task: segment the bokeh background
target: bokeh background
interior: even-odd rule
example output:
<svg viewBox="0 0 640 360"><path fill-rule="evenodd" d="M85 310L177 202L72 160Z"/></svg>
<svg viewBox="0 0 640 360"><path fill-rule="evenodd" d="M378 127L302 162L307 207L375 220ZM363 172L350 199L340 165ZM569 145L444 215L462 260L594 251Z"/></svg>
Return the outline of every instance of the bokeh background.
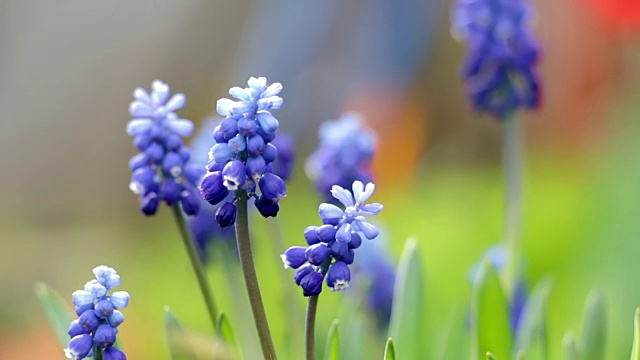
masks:
<svg viewBox="0 0 640 360"><path fill-rule="evenodd" d="M94 0L29 1L0 0L0 246L0 359L59 359L63 356L33 294L35 281L43 281L67 295L90 279L93 266L104 263L117 269L133 299L120 334L130 359L168 359L169 355L164 335L163 306L168 304L185 325L204 333L210 331L191 269L167 208L151 219L138 214L136 197L129 192L127 160L135 151L125 131L132 89L160 78L189 97L181 115L199 123L215 111L215 101L231 87L259 74L284 84L285 106L278 113L282 130L296 137L298 162L278 219L287 245L301 244L303 228L318 222L316 211L320 199L303 171L303 161L316 145L318 124L349 110L360 111L380 137L374 165L378 189L375 200L386 204L380 219L388 231L389 256L395 263L408 236L416 237L426 272L428 323L424 336L439 338L439 329L464 313L469 293L468 270L487 247L500 241L502 212L500 128L493 119L476 115L467 104L457 70L465 50L449 33L449 1L388 0L258 1L183 0L98 1ZM640 304L640 225L638 211L640 200L640 70L640 9L634 0L538 0L534 28L544 52L540 66L544 87L543 108L526 116L526 153L523 239L527 258L526 277L529 285L547 277L553 281L549 310L551 358L560 358L562 337L566 330L580 331L585 296L596 287L606 295L608 318L607 360L627 357L631 347L633 310ZM268 222L257 218L252 223L258 270L270 322L282 358L301 359L304 299L282 306L286 290L277 248L268 240ZM231 253L215 249L208 267L220 306L228 312L250 360L259 356L238 268ZM345 294L326 292L320 299L318 333L321 338L334 318L341 318L341 328L351 321L344 306L362 306L356 299L345 300ZM343 345L346 358L377 358L384 351L383 341L356 357ZM424 351L435 359L444 345L433 341ZM384 333L371 330L371 340L384 339Z"/></svg>

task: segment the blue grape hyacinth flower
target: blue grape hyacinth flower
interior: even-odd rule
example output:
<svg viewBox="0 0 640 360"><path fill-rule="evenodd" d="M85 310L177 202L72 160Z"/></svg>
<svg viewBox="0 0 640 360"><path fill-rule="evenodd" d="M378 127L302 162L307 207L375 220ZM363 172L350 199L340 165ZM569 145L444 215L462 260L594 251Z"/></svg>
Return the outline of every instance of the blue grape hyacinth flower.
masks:
<svg viewBox="0 0 640 360"><path fill-rule="evenodd" d="M128 307L130 296L126 291L116 291L109 294L111 290L121 284L121 278L113 268L102 265L93 269L95 278L86 283L84 289L75 291L72 296L76 312L79 318L70 323L68 333L71 339L67 347L64 351L67 358L77 360L92 356L92 351L95 345L103 350L103 360L126 360L126 356L121 350L114 346L119 325L124 322L124 316L119 309Z"/></svg>
<svg viewBox="0 0 640 360"><path fill-rule="evenodd" d="M158 80L152 82L151 93L141 88L135 89L129 111L133 118L127 125L127 133L134 138L134 144L141 152L130 159L129 168L132 172L130 188L139 198L141 211L146 215L154 215L161 201L170 206L180 202L186 215L196 215L199 209L199 197L197 193L196 184L203 175L204 170L190 162L191 152L182 142L182 138L190 135L193 130L193 123L189 120L179 118L175 112L186 104L186 97L182 94L174 94L171 98L168 84Z"/></svg>
<svg viewBox="0 0 640 360"><path fill-rule="evenodd" d="M323 279L332 291L339 291L347 288L351 279L351 272L348 265L353 264L356 249L362 244L362 237L373 239L378 236L379 232L377 228L369 222L365 216L375 216L383 209L383 205L379 203L364 204L373 194L375 187L374 183L369 183L365 186L361 181L355 181L352 186L353 193L337 185L332 186L331 194L344 206L344 210L333 204L324 203L319 206L318 212L323 222L322 226L308 226L303 233L309 247L294 246L287 249L281 256L285 268L291 268L296 269L294 276L295 283L302 288L304 296L317 296L322 290L322 283Z"/></svg>
<svg viewBox="0 0 640 360"><path fill-rule="evenodd" d="M232 204L238 201L240 192L245 192L249 196L255 198L254 205L264 217L276 216L279 210L279 201L286 196L286 186L283 180L273 173L273 163L277 158L278 150L273 143L279 124L278 120L271 114L270 110L280 109L284 100L278 96L283 86L279 83L267 84L267 79L263 77L256 78L250 77L247 88L233 87L228 92L235 100L224 98L217 101L217 110L219 114L226 117L214 130L213 135L215 142L209 152L210 161L207 165L207 173L201 182L199 187L203 198L213 206L225 201L233 206L223 205L216 219L221 227L234 225L235 219L235 208Z"/></svg>
<svg viewBox="0 0 640 360"><path fill-rule="evenodd" d="M535 68L539 57L539 49L533 38L529 25L532 10L526 0L455 0L452 11L452 31L455 36L465 41L467 48L467 54L462 69L462 76L467 86L468 97L476 110L489 113L501 120L519 108L531 109L539 107L540 97L540 87L538 75Z"/></svg>
<svg viewBox="0 0 640 360"><path fill-rule="evenodd" d="M372 181L371 164L376 144L376 137L372 130L364 126L363 122L358 113L345 113L340 119L323 122L319 130L320 142L319 146L308 158L305 165L306 174L314 182L317 192L328 202L336 202L331 198L330 191L333 185L338 185L347 189L356 180L366 183Z"/></svg>

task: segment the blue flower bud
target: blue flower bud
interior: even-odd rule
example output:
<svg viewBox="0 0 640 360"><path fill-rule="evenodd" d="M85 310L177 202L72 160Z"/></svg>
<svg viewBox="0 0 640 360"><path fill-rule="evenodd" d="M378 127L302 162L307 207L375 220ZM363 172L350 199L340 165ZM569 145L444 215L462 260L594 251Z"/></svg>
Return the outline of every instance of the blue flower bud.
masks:
<svg viewBox="0 0 640 360"><path fill-rule="evenodd" d="M72 359L81 359L86 358L91 351L93 347L94 341L90 335L86 334L81 334L83 335L78 335L72 338L64 351L67 358Z"/></svg>
<svg viewBox="0 0 640 360"><path fill-rule="evenodd" d="M344 257L348 252L348 244L344 242L336 241L331 245L331 250L332 256L337 257Z"/></svg>
<svg viewBox="0 0 640 360"><path fill-rule="evenodd" d="M325 243L329 243L329 242L334 240L335 239L336 231L337 231L335 227L331 225L323 225L317 228L317 236L319 240Z"/></svg>
<svg viewBox="0 0 640 360"><path fill-rule="evenodd" d="M318 236L317 231L318 227L316 226L308 226L304 231L304 235L306 242L307 240L308 245L312 245L316 244L321 241L320 240Z"/></svg>
<svg viewBox="0 0 640 360"><path fill-rule="evenodd" d="M208 202L213 205L215 205L219 203L226 198L229 192L227 188L223 185L223 177L221 172L212 172L205 175L199 187L202 197Z"/></svg>
<svg viewBox="0 0 640 360"><path fill-rule="evenodd" d="M231 226L235 223L236 217L236 206L230 202L225 202L222 206L218 208L215 214L215 218L221 228L225 228L226 227Z"/></svg>
<svg viewBox="0 0 640 360"><path fill-rule="evenodd" d="M246 142L244 137L242 136L236 136L228 141L228 146L231 151L236 154L240 153L246 149Z"/></svg>
<svg viewBox="0 0 640 360"><path fill-rule="evenodd" d="M74 304L79 307L86 304L93 304L94 298L94 297L91 292L83 290L77 290L73 292L72 297Z"/></svg>
<svg viewBox="0 0 640 360"><path fill-rule="evenodd" d="M262 129L267 133L274 133L278 129L279 125L278 121L270 112L266 111L259 111L256 115L259 124Z"/></svg>
<svg viewBox="0 0 640 360"><path fill-rule="evenodd" d="M130 298L130 294L125 291L117 291L112 294L110 298L112 304L117 308L126 308L128 305Z"/></svg>
<svg viewBox="0 0 640 360"><path fill-rule="evenodd" d="M75 320L71 322L71 323L68 330L68 335L73 338L74 337L82 334L86 334L90 333L90 330L86 330L79 322L79 320Z"/></svg>
<svg viewBox="0 0 640 360"><path fill-rule="evenodd" d="M160 192L160 198L164 201L170 206L174 203L180 199L181 187L174 181L170 179L165 179L162 185Z"/></svg>
<svg viewBox="0 0 640 360"><path fill-rule="evenodd" d="M153 163L157 163L161 161L164 155L164 150L162 146L156 142L154 142L148 146L145 151L144 151L148 159Z"/></svg>
<svg viewBox="0 0 640 360"><path fill-rule="evenodd" d="M191 184L198 185L206 172L205 168L201 164L191 163L187 163L183 168L183 174Z"/></svg>
<svg viewBox="0 0 640 360"><path fill-rule="evenodd" d="M246 169L247 175L251 177L255 180L257 180L264 174L266 167L266 162L262 156L250 156L246 162Z"/></svg>
<svg viewBox="0 0 640 360"><path fill-rule="evenodd" d="M103 351L103 360L126 360L127 358L125 354L119 349L113 346L110 346Z"/></svg>
<svg viewBox="0 0 640 360"><path fill-rule="evenodd" d="M191 157L191 153L189 149L185 147L181 147L177 152L178 155L182 158L185 163L189 161Z"/></svg>
<svg viewBox="0 0 640 360"><path fill-rule="evenodd" d="M261 196L253 202L254 204L263 217L267 218L268 217L276 217L279 210L279 205Z"/></svg>
<svg viewBox="0 0 640 360"><path fill-rule="evenodd" d="M106 318L110 317L113 313L114 307L111 301L107 299L105 299L97 302L94 309L95 309L95 315L101 318Z"/></svg>
<svg viewBox="0 0 640 360"><path fill-rule="evenodd" d="M227 163L217 163L214 158L212 161L211 159L207 165L207 171L211 172L222 171L222 170L226 164Z"/></svg>
<svg viewBox="0 0 640 360"><path fill-rule="evenodd" d="M353 230L351 224L347 223L342 223L344 224L341 224L336 233L336 239L338 242L342 242L347 243L351 240L351 234Z"/></svg>
<svg viewBox="0 0 640 360"><path fill-rule="evenodd" d="M356 233L354 232L352 233L351 234L351 239L349 243L348 244L349 249L356 249L361 246L362 240L360 236Z"/></svg>
<svg viewBox="0 0 640 360"><path fill-rule="evenodd" d="M170 151L176 151L182 147L183 143L179 135L173 134L168 134L165 138L165 147Z"/></svg>
<svg viewBox="0 0 640 360"><path fill-rule="evenodd" d="M182 174L182 169L184 165L184 162L181 156L174 152L170 152L165 155L162 166L164 173L169 175L175 178Z"/></svg>
<svg viewBox="0 0 640 360"><path fill-rule="evenodd" d="M278 155L278 150L275 145L271 144L272 143L267 143L262 151L262 157L264 158L265 162L270 163L276 160L276 159Z"/></svg>
<svg viewBox="0 0 640 360"><path fill-rule="evenodd" d="M269 200L276 203L280 201L281 198L286 196L286 186L283 180L278 177L278 176L271 173L265 173L259 181L259 184L262 195Z"/></svg>
<svg viewBox="0 0 640 360"><path fill-rule="evenodd" d="M75 311L77 315L78 316L82 315L85 311L89 310L93 310L94 306L94 304L92 300L91 302L80 306L75 306Z"/></svg>
<svg viewBox="0 0 640 360"><path fill-rule="evenodd" d="M98 283L102 285L108 290L114 287L120 286L121 282L121 278L114 269L104 265L100 265L93 269L94 276L95 276ZM104 296L106 293L104 294L98 296Z"/></svg>
<svg viewBox="0 0 640 360"><path fill-rule="evenodd" d="M111 346L115 342L116 338L116 334L114 330L109 324L104 324L99 326L96 330L94 334L94 341L99 347L104 348Z"/></svg>
<svg viewBox="0 0 640 360"><path fill-rule="evenodd" d="M319 206L318 213L322 220L324 224L338 225L338 224L344 213L340 208L332 204L324 203Z"/></svg>
<svg viewBox="0 0 640 360"><path fill-rule="evenodd" d="M144 136L138 136L134 138L134 142L133 143L136 148L142 151L146 150L151 144L153 139L149 136L142 135Z"/></svg>
<svg viewBox="0 0 640 360"><path fill-rule="evenodd" d="M349 281L351 280L349 268L345 262L341 261L337 261L332 264L327 273L326 278L326 282L329 287L334 291L338 291L346 289L349 285Z"/></svg>
<svg viewBox="0 0 640 360"><path fill-rule="evenodd" d="M246 170L244 165L241 161L237 160L233 160L226 164L222 171L223 177L223 184L228 190L235 191L246 182Z"/></svg>
<svg viewBox="0 0 640 360"><path fill-rule="evenodd" d="M157 211L159 203L159 199L158 195L154 192L149 193L140 197L140 210L146 215L154 215Z"/></svg>
<svg viewBox="0 0 640 360"><path fill-rule="evenodd" d="M257 133L258 129L258 125L256 121L252 119L246 117L242 117L238 122L237 128L238 128L239 133L243 136L247 137L251 137L255 135Z"/></svg>
<svg viewBox="0 0 640 360"><path fill-rule="evenodd" d="M339 260L340 260L344 261L347 264L349 265L353 263L355 255L355 253L353 249L348 249L348 251L345 256L341 256L335 257Z"/></svg>
<svg viewBox="0 0 640 360"><path fill-rule="evenodd" d="M379 230L373 225L366 221L362 220L354 222L356 223L359 228L363 233L367 239L373 239L379 235Z"/></svg>
<svg viewBox="0 0 640 360"><path fill-rule="evenodd" d="M257 156L259 155L263 152L265 148L265 144L264 140L261 136L257 135L252 135L248 140L247 145L247 149L248 153L252 156ZM266 160L265 158L265 162L267 162Z"/></svg>
<svg viewBox="0 0 640 360"><path fill-rule="evenodd" d="M321 273L313 271L308 274L300 281L300 285L303 290L303 295L307 297L312 296L316 296L320 294L322 290L323 275Z"/></svg>
<svg viewBox="0 0 640 360"><path fill-rule="evenodd" d="M294 278L296 285L300 285L303 278L310 273L314 271L314 266L308 263L303 265L296 269L294 273Z"/></svg>
<svg viewBox="0 0 640 360"><path fill-rule="evenodd" d="M214 141L217 143L225 143L228 141L224 136L219 125L214 129L213 135Z"/></svg>
<svg viewBox="0 0 640 360"><path fill-rule="evenodd" d="M265 132L261 127L258 130L258 135L259 135L264 139L265 143L269 143L274 140L276 136L276 132L269 133Z"/></svg>
<svg viewBox="0 0 640 360"><path fill-rule="evenodd" d="M306 250L305 255L308 262L314 265L321 265L325 260L329 254L330 251L327 245L323 243L320 243L309 246Z"/></svg>
<svg viewBox="0 0 640 360"><path fill-rule="evenodd" d="M95 311L91 309L92 310L88 310L81 314L78 320L80 325L82 326L85 331L93 331L99 324L99 319L96 315Z"/></svg>
<svg viewBox="0 0 640 360"><path fill-rule="evenodd" d="M159 188L157 180L157 174L155 169L149 166L145 166L137 169L133 172L129 186L130 190L134 193L139 195L143 195L152 192L157 192Z"/></svg>
<svg viewBox="0 0 640 360"><path fill-rule="evenodd" d="M201 201L193 188L189 188L182 191L181 194L180 201L182 205L183 210L187 215L192 216L197 214L200 208L200 203Z"/></svg>
<svg viewBox="0 0 640 360"><path fill-rule="evenodd" d="M214 145L211 149L209 153L210 158L214 160L219 163L225 163L230 160L231 160L233 156L233 152L228 143L219 143Z"/></svg>
<svg viewBox="0 0 640 360"><path fill-rule="evenodd" d="M113 312L111 316L107 319L108 324L112 327L115 328L119 326L120 324L124 322L124 317L122 313L118 310L113 310Z"/></svg>
<svg viewBox="0 0 640 360"><path fill-rule="evenodd" d="M101 278L98 280L95 279L90 281L85 284L84 290L90 292L95 300L96 299L103 297L107 292L106 288L102 283L106 282L105 281L105 280Z"/></svg>
<svg viewBox="0 0 640 360"><path fill-rule="evenodd" d="M128 167L129 167L129 170L134 171L141 168L148 166L149 162L149 161L145 153L139 153L134 156L130 159Z"/></svg>
<svg viewBox="0 0 640 360"><path fill-rule="evenodd" d="M306 247L294 246L287 249L284 254L281 254L280 256L284 264L284 269L291 268L296 269L303 265L307 260L305 254Z"/></svg>
<svg viewBox="0 0 640 360"><path fill-rule="evenodd" d="M238 133L238 120L232 117L228 117L221 121L220 126L220 131L226 139L230 139L237 135Z"/></svg>

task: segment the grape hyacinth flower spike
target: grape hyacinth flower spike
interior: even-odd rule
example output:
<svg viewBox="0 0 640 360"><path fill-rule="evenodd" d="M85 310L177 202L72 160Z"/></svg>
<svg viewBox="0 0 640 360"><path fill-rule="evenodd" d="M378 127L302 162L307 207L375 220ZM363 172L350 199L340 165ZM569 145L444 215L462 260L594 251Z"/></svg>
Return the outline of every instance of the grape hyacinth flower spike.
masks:
<svg viewBox="0 0 640 360"><path fill-rule="evenodd" d="M353 182L357 180L367 183L372 181L371 164L376 144L376 137L372 130L366 127L358 114L351 112L343 114L340 119L327 121L322 124L319 131L320 142L319 146L307 159L305 166L305 171L308 177L313 181L318 193L324 197L324 201L335 203L335 199L330 196L330 192L333 185L338 185L344 188L350 187Z"/></svg>
<svg viewBox="0 0 640 360"><path fill-rule="evenodd" d="M199 207L196 185L204 173L203 169L189 162L191 155L190 151L183 143L181 138L190 135L193 130L193 123L189 120L179 118L176 112L186 104L186 97L179 93L170 97L170 87L165 83L156 79L152 84L150 93L141 88L136 88L133 94L134 98L129 107L130 114L133 118L127 125L127 133L134 138L134 144L141 152L130 159L129 166L132 173L130 188L139 197L140 209L146 215L154 215L161 201L170 206L180 202L186 215L196 215Z"/></svg>
<svg viewBox="0 0 640 360"><path fill-rule="evenodd" d="M332 186L331 194L344 206L344 210L333 204L324 203L319 206L318 212L324 225L307 227L303 233L309 247L294 246L288 249L281 255L285 268L292 268L296 270L294 276L296 284L302 288L304 296L316 296L322 291L322 280L333 291L343 290L348 287L351 275L348 265L353 264L356 249L362 244L362 237L370 240L378 236L379 230L367 220L365 216L375 216L383 209L383 205L379 203L364 204L373 194L375 187L374 183L369 183L365 186L361 181L354 181L352 187L353 193L337 185Z"/></svg>
<svg viewBox="0 0 640 360"><path fill-rule="evenodd" d="M210 148L208 170L200 185L200 191L204 199L214 206L224 201L229 205L224 204L219 208L216 219L221 227L230 226L235 223L237 210L235 205L240 199L241 193L255 198L254 205L264 217L275 217L279 210L279 201L286 196L286 187L284 181L273 172L273 163L278 154L278 149L274 144L279 123L269 110L280 109L284 100L278 96L283 86L279 83L267 84L267 79L263 77L256 78L250 77L247 88L233 87L228 92L235 100L224 98L217 101L217 112L226 118L214 129L213 136L215 144ZM228 198L230 192L235 195L230 202Z"/></svg>
<svg viewBox="0 0 640 360"><path fill-rule="evenodd" d="M128 307L130 296L126 291L115 291L109 295L109 291L121 284L121 278L114 269L101 265L93 269L95 278L85 284L84 290L77 290L72 295L76 313L79 318L70 323L68 333L71 339L64 352L67 358L77 360L92 356L96 357L97 353L102 353L102 360L126 360L126 356L121 350L114 346L119 325L124 322L124 316L119 309Z"/></svg>
<svg viewBox="0 0 640 360"><path fill-rule="evenodd" d="M456 37L464 40L468 48L466 57L462 67L462 77L466 83L468 96L474 108L480 112L487 112L502 120L519 108L531 109L539 107L540 97L540 87L538 75L535 68L539 57L539 50L528 25L532 12L527 0L456 0L452 12L452 31Z"/></svg>

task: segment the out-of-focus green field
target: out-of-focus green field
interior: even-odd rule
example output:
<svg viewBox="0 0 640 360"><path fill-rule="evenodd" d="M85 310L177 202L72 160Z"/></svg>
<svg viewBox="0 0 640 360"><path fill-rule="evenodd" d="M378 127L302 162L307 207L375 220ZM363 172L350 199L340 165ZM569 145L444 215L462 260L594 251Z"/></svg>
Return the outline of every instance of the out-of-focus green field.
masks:
<svg viewBox="0 0 640 360"><path fill-rule="evenodd" d="M631 350L633 309L640 304L639 264L640 196L640 155L636 146L640 130L633 120L633 112L621 112L611 139L603 141L600 147L578 155L549 149L530 150L526 161L523 234L527 261L526 276L529 287L543 278L551 278L553 286L549 302L549 332L551 359L562 358L561 340L566 330L580 332L584 302L591 289L596 288L605 294L608 316L607 359L626 358ZM104 263L117 269L123 278L122 289L131 293L132 299L120 335L130 359L169 359L165 336L163 307L168 304L185 326L201 332L211 332L202 301L186 255L167 209L154 219L134 216L125 220L106 214L101 226L80 224L70 229L7 232L17 242L11 254L3 254L5 268L22 267L25 273L0 275L3 284L16 284L15 276L22 276L25 282L35 278L47 280L63 294L69 295L91 277L91 267ZM396 261L406 239L410 237L417 239L426 275L425 352L431 359L442 353L448 328L462 328L470 290L467 276L469 268L486 248L500 240L502 212L502 182L498 160L494 164L435 165L425 164L414 182L381 183L373 199L386 205L379 218L389 232L393 257ZM282 201L276 224L255 216L251 222L258 273L266 309L278 351L282 359L300 359L302 355L305 300L292 282L292 270L283 270L279 255L284 249L276 248L271 239L275 225L280 226L287 246L303 243L302 231L306 226L320 223L316 211L319 200L300 171L289 188L288 197ZM319 348L324 348L325 335L333 319L339 318L342 350L345 359L381 358L386 334L380 333L363 314L358 296L331 292L326 289L320 297L317 330ZM214 249L208 271L219 307L227 313L247 359L259 358L260 353L239 267L231 251ZM0 355L13 354L14 358L26 358L30 350L14 348L12 339L33 336L32 342L54 334L41 329L46 326L35 301L29 293L31 284L23 284L1 297L7 305L0 311ZM62 350L56 355L53 341L46 340L48 359L63 358ZM355 335L370 333L366 338L356 341ZM40 264L31 263L33 258L42 259ZM64 247L55 246L63 238Z"/></svg>

